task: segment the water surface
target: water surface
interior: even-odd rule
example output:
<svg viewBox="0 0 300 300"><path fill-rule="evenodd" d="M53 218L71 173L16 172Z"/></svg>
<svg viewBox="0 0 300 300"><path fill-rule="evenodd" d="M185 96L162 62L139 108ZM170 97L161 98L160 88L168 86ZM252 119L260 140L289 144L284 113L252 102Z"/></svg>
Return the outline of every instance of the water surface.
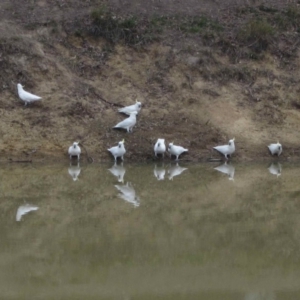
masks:
<svg viewBox="0 0 300 300"><path fill-rule="evenodd" d="M53 165L1 165L0 242L0 295L5 299L152 299L262 300L300 299L299 283L300 279L300 165L282 164L276 162L261 164L179 164L115 165L111 164Z"/></svg>

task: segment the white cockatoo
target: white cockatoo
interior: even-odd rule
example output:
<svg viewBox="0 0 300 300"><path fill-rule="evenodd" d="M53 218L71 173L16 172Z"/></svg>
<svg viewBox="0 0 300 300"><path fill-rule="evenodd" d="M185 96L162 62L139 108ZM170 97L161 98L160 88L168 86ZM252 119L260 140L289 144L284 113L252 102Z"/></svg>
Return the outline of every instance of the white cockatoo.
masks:
<svg viewBox="0 0 300 300"><path fill-rule="evenodd" d="M219 152L225 156L226 160L228 160L228 155L231 156L235 151L235 142L234 144L235 138L234 138L230 140L229 139L228 145L225 145L213 147L213 149L217 150Z"/></svg>
<svg viewBox="0 0 300 300"><path fill-rule="evenodd" d="M118 157L121 157L122 160L124 160L124 155L126 152L126 150L124 146L124 141L125 143L124 138L123 140L119 142L117 146L112 147L106 150L108 150L114 157L116 162Z"/></svg>
<svg viewBox="0 0 300 300"><path fill-rule="evenodd" d="M136 123L136 118L137 112L135 111L133 112L131 112L129 117L115 125L113 128L119 128L127 130L127 132L132 132L132 130Z"/></svg>
<svg viewBox="0 0 300 300"><path fill-rule="evenodd" d="M72 157L76 156L78 160L80 159L81 149L78 145L79 145L79 142L74 142L72 146L69 147L68 152L68 153L70 157L71 160L72 158Z"/></svg>
<svg viewBox="0 0 300 300"><path fill-rule="evenodd" d="M30 93L24 90L22 85L19 83L17 84L18 94L20 99L25 102L25 106L29 103L37 101L42 99L42 98L36 95Z"/></svg>
<svg viewBox="0 0 300 300"><path fill-rule="evenodd" d="M162 157L164 157L164 154L166 150L165 139L161 139L159 138L154 146L155 157L156 156L157 158L157 154L162 154Z"/></svg>
<svg viewBox="0 0 300 300"><path fill-rule="evenodd" d="M136 99L136 103L132 105L128 106L118 109L119 112L122 113L129 115L130 115L131 112L137 112L137 115L140 111L142 106L142 103L137 101Z"/></svg>
<svg viewBox="0 0 300 300"><path fill-rule="evenodd" d="M278 154L276 155L279 156L282 152L283 148L282 150L282 145L278 142L276 143L275 143L268 145L269 150L272 155Z"/></svg>
<svg viewBox="0 0 300 300"><path fill-rule="evenodd" d="M174 145L174 143L169 143L168 150L168 151L171 155L172 157L172 155L176 156L176 160L178 160L179 156L184 152L188 152L188 149L184 148L181 146Z"/></svg>

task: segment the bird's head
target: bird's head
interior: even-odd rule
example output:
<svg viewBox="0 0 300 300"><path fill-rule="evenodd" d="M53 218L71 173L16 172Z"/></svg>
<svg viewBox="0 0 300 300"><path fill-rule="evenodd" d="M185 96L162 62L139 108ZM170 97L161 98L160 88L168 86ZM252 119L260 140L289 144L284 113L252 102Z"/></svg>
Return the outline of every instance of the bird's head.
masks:
<svg viewBox="0 0 300 300"><path fill-rule="evenodd" d="M141 104L142 106L141 102L137 101L137 98L136 100L136 104L135 104L137 108L141 108Z"/></svg>
<svg viewBox="0 0 300 300"><path fill-rule="evenodd" d="M25 87L23 86L19 83L17 85L18 90L19 89L23 89Z"/></svg>
<svg viewBox="0 0 300 300"><path fill-rule="evenodd" d="M228 141L230 142L228 143L229 145L230 146L234 144L235 138L232 139Z"/></svg>

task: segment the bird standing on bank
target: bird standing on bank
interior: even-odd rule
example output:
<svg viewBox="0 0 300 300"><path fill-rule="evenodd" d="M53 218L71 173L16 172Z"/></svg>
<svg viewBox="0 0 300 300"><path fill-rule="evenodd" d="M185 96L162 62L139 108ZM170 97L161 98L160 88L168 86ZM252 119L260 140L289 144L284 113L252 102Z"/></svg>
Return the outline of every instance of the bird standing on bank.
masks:
<svg viewBox="0 0 300 300"><path fill-rule="evenodd" d="M272 155L277 154L278 157L282 152L283 148L282 150L282 145L278 142L275 144L276 143L268 145L269 150Z"/></svg>
<svg viewBox="0 0 300 300"><path fill-rule="evenodd" d="M79 145L79 142L74 142L72 146L69 147L68 152L68 153L70 157L71 160L73 156L76 156L79 162L81 152L81 148L77 145Z"/></svg>
<svg viewBox="0 0 300 300"><path fill-rule="evenodd" d="M169 143L168 150L168 151L172 157L172 155L176 156L176 160L178 160L179 156L184 152L188 152L188 149L184 148L180 146L174 145L174 143Z"/></svg>
<svg viewBox="0 0 300 300"><path fill-rule="evenodd" d="M106 149L114 156L115 161L117 161L117 158L120 157L121 157L122 160L124 160L124 157L123 157L126 152L126 150L124 146L124 141L125 143L124 139L118 143L118 146L111 147L110 149Z"/></svg>
<svg viewBox="0 0 300 300"><path fill-rule="evenodd" d="M235 138L234 138L230 140L229 139L228 145L225 145L213 147L213 149L217 150L219 152L224 155L226 160L228 160L228 155L231 156L235 151L235 142L234 144Z"/></svg>
<svg viewBox="0 0 300 300"><path fill-rule="evenodd" d="M164 157L164 154L166 150L165 141L165 139L161 139L159 138L154 146L155 157L156 156L157 158L157 154L162 154L162 157Z"/></svg>
<svg viewBox="0 0 300 300"><path fill-rule="evenodd" d="M131 112L129 117L115 125L113 128L119 128L127 130L127 132L132 132L132 130L136 123L136 118L137 112L135 111L133 112Z"/></svg>
<svg viewBox="0 0 300 300"><path fill-rule="evenodd" d="M19 98L23 101L25 102L25 106L29 103L37 101L42 99L42 98L36 95L30 93L24 90L22 85L19 82L17 85Z"/></svg>
<svg viewBox="0 0 300 300"><path fill-rule="evenodd" d="M129 115L130 115L131 112L137 112L137 114L140 112L142 104L141 103L141 102L136 101L136 103L132 105L128 106L118 109L119 112L122 113Z"/></svg>

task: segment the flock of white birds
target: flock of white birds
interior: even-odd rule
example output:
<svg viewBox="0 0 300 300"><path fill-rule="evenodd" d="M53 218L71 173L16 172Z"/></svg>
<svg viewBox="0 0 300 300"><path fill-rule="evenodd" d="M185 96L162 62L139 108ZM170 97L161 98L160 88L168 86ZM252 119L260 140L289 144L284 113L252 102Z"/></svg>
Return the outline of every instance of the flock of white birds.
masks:
<svg viewBox="0 0 300 300"><path fill-rule="evenodd" d="M124 129L128 132L132 132L133 128L136 124L136 117L141 110L142 106L141 102L136 101L134 105L127 106L118 110L121 113L128 115L128 117L113 127L119 129ZM158 154L163 157L167 149L168 151L171 157L174 156L176 157L176 161L178 161L181 154L189 150L179 145L174 145L174 143L169 143L168 147L166 150L165 139L159 138L158 139L154 146L154 151L156 158ZM42 98L36 95L30 93L24 90L24 86L19 83L18 82L17 86L19 98L25 103L25 106L33 102L41 100ZM228 144L214 147L212 148L223 154L226 160L235 152L235 138L229 140ZM118 145L110 148L108 150L113 156L116 162L119 157L124 161L124 156L126 151L123 140L118 143ZM78 161L80 159L81 149L78 142L74 142L72 146L69 147L68 152L70 159L73 157L77 157ZM271 154L279 156L282 152L282 145L278 142L269 145L268 147Z"/></svg>

